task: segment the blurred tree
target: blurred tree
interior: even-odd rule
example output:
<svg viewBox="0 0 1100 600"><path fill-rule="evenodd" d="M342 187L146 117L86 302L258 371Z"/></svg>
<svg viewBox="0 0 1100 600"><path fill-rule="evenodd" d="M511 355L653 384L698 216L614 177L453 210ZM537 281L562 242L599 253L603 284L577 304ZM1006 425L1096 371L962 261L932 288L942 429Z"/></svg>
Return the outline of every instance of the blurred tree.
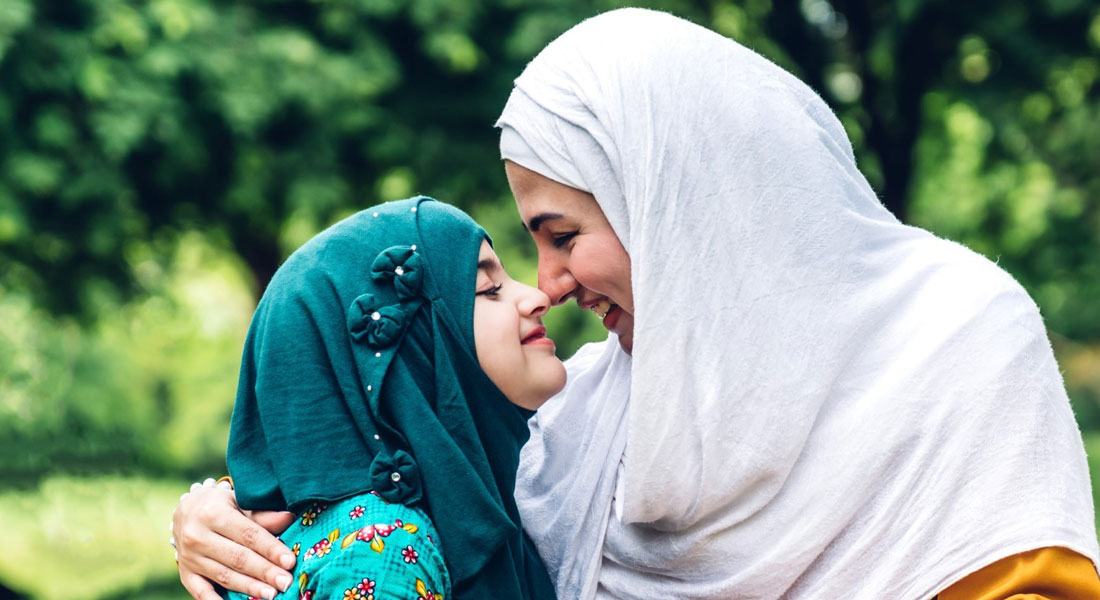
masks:
<svg viewBox="0 0 1100 600"><path fill-rule="evenodd" d="M0 12L0 173L0 278L13 287L31 290L38 301L55 312L89 314L89 290L136 292L127 259L134 243L171 237L185 229L221 229L251 270L260 290L289 251L338 216L373 203L425 192L470 208L481 202L499 202L506 192L491 125L516 75L536 49L586 14L577 7L451 1L277 1L222 3L205 0L82 0L59 2L8 1Z"/></svg>
<svg viewBox="0 0 1100 600"><path fill-rule="evenodd" d="M197 230L223 237L248 266L259 292L287 253L325 225L360 206L427 192L472 211L509 205L491 125L523 64L555 35L587 16L618 6L620 1L473 0L267 0L237 4L204 0L7 0L0 13L0 285L31 296L51 312L95 318L103 301L147 291L132 266L140 255L167 262L181 232ZM863 169L892 211L998 258L1036 294L1058 332L1077 341L1100 336L1100 263L1097 125L1100 12L1086 0L989 1L967 4L920 0L883 3L866 0L667 0L642 3L685 16L760 51L809 82L836 108L854 143ZM518 242L520 262L530 264L530 244Z"/></svg>
<svg viewBox="0 0 1100 600"><path fill-rule="evenodd" d="M262 288L285 254L336 217L373 203L423 191L470 209L479 204L499 205L506 194L497 159L493 121L523 63L556 35L582 18L621 4L611 1L268 0L249 3L220 3L209 0L6 1L0 15L0 282L29 291L54 312L90 315L92 295L140 290L126 261L134 243L160 239L166 250L179 230L222 229ZM1094 145L1098 26L1096 7L1083 0L952 3L945 0L910 0L888 3L853 0L761 0L694 2L669 0L642 4L673 11L745 43L793 70L835 105L854 141L863 167L890 210L906 218L918 167L917 140L945 122L928 98L960 100L991 120L998 133L984 152L981 173L1000 160L1042 162L1056 184L1078 199L1064 202L1094 213L1096 149ZM1097 244L1078 226L1070 260L1080 264ZM1089 331L1100 331L1100 316L1092 315ZM926 223L950 234L953 224Z"/></svg>

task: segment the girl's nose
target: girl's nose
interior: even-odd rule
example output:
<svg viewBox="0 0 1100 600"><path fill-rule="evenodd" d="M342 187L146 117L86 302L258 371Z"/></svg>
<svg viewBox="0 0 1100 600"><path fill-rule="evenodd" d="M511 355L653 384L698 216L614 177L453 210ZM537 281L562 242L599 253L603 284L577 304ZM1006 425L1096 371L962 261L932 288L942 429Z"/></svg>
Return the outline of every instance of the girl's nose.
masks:
<svg viewBox="0 0 1100 600"><path fill-rule="evenodd" d="M518 304L520 312L523 316L540 317L547 312L550 306L550 299L548 295L539 289L521 283L522 287Z"/></svg>

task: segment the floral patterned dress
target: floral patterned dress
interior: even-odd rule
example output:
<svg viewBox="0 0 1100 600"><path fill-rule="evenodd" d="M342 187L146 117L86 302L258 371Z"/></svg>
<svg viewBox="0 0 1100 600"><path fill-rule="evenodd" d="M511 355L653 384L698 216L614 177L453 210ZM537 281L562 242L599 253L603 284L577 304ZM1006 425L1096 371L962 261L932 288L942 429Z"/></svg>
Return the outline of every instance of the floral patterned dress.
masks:
<svg viewBox="0 0 1100 600"><path fill-rule="evenodd" d="M287 591L275 597L284 600L442 600L450 595L450 581L440 548L435 544L438 537L430 521L422 511L399 504L389 503L372 492L328 504L316 503L299 515L299 519L280 536L297 557L293 583ZM224 596L230 600L256 600L243 594L231 592Z"/></svg>

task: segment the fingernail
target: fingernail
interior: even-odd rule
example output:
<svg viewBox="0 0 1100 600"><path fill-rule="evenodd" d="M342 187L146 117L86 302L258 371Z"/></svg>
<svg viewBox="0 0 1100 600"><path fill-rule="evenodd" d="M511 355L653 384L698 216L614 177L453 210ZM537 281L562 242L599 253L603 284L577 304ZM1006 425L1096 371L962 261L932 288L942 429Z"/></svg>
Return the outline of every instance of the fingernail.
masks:
<svg viewBox="0 0 1100 600"><path fill-rule="evenodd" d="M288 570L292 569L295 565L296 561L293 555L289 554L282 554L279 559L280 565L284 568Z"/></svg>
<svg viewBox="0 0 1100 600"><path fill-rule="evenodd" d="M285 591L288 589L292 580L291 576L287 574L277 576L276 582L280 590Z"/></svg>
<svg viewBox="0 0 1100 600"><path fill-rule="evenodd" d="M272 600L276 594L276 590L268 586L264 586L260 593L262 597L268 600Z"/></svg>

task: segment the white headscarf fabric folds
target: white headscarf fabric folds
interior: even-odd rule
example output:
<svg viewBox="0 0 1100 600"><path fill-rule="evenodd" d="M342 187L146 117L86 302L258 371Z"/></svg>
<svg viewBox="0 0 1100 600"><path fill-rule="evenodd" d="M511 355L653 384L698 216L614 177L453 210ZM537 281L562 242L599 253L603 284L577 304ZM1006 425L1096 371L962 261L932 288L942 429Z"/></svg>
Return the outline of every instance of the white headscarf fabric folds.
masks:
<svg viewBox="0 0 1100 600"><path fill-rule="evenodd" d="M522 73L500 119L503 157L594 195L631 257L636 324L632 360L612 340L586 348L569 363L570 384L537 415L524 453L517 493L526 526L553 574L560 598L855 598L926 599L971 571L1006 556L1039 547L1063 546L1098 560L1090 486L1083 447L1037 307L1014 280L991 262L956 244L900 223L884 209L859 171L842 125L814 91L783 70L727 38L663 13L625 8L584 21L550 44Z"/></svg>

